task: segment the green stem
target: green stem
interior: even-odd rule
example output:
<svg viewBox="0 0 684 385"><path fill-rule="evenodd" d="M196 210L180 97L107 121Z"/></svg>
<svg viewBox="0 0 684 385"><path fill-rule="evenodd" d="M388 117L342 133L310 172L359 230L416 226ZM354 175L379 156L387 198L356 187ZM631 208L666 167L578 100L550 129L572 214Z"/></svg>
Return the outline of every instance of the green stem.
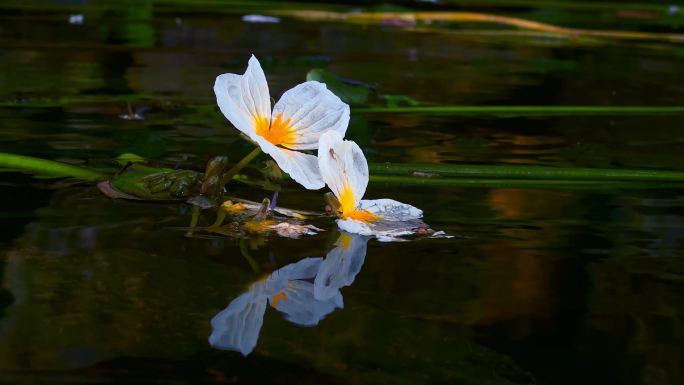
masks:
<svg viewBox="0 0 684 385"><path fill-rule="evenodd" d="M221 188L229 183L236 174L243 168L252 161L255 157L261 153L261 148L257 147L248 154L241 160L225 173L222 175L220 183Z"/></svg>
<svg viewBox="0 0 684 385"><path fill-rule="evenodd" d="M107 179L107 175L87 168L49 160L20 155L4 153L0 153L0 168L22 171L53 177L71 177L88 181L99 181Z"/></svg>
<svg viewBox="0 0 684 385"><path fill-rule="evenodd" d="M247 261L250 266L254 272L254 273L258 274L260 271L259 265L257 263L249 253L247 247L247 245L248 239L241 239L239 242L239 247L241 254Z"/></svg>
<svg viewBox="0 0 684 385"><path fill-rule="evenodd" d="M211 227L217 227L222 225L226 217L226 212L221 208L218 209L218 210L216 219L214 223Z"/></svg>
<svg viewBox="0 0 684 385"><path fill-rule="evenodd" d="M387 107L376 106L355 108L352 112L377 113L395 113L428 114L475 115L523 116L548 116L571 115L653 115L684 114L684 107L678 106L461 106L446 105L442 106L421 106Z"/></svg>
<svg viewBox="0 0 684 385"><path fill-rule="evenodd" d="M543 166L505 165L468 165L446 164L419 164L373 163L369 165L370 175L392 175L423 179L438 179L442 177L479 178L491 178L565 180L590 180L604 182L610 181L667 182L684 182L684 172L652 170L622 169L578 168L551 167Z"/></svg>
<svg viewBox="0 0 684 385"><path fill-rule="evenodd" d="M552 189L581 190L604 190L627 189L684 189L684 183L654 182L614 181L582 180L565 180L553 179L549 180L535 179L478 178L424 178L387 175L371 175L370 181L377 184L381 183L406 186L426 186L444 188L517 188Z"/></svg>

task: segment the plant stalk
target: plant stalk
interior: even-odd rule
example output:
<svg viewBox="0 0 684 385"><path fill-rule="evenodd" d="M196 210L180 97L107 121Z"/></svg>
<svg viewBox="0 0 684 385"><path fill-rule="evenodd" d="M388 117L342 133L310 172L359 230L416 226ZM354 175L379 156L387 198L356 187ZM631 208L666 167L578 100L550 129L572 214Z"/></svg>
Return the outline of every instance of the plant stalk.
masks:
<svg viewBox="0 0 684 385"><path fill-rule="evenodd" d="M230 169L222 175L220 183L221 188L227 185L237 173L254 159L258 155L261 153L261 148L257 147L253 150L242 159Z"/></svg>

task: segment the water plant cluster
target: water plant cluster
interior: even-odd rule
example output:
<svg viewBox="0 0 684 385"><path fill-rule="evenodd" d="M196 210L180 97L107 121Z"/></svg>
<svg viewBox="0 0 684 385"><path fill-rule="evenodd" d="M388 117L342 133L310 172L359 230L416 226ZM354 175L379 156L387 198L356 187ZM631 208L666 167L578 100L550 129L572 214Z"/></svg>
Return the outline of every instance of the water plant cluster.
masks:
<svg viewBox="0 0 684 385"><path fill-rule="evenodd" d="M327 185L334 195L327 197L333 213L340 218L336 221L342 230L363 235L373 235L386 239L411 234L417 229L426 227L420 220L422 211L413 206L389 199L362 200L369 181L368 164L362 150L355 142L343 139L349 122L350 108L321 82L310 80L300 84L285 92L272 109L265 75L257 58L252 55L244 75L224 74L217 77L214 88L219 107L228 120L261 150L271 156L279 168L289 174L291 178L307 189L317 190ZM317 157L302 151L317 149ZM247 164L244 160L238 163L241 167ZM232 175L240 170L233 170Z"/></svg>

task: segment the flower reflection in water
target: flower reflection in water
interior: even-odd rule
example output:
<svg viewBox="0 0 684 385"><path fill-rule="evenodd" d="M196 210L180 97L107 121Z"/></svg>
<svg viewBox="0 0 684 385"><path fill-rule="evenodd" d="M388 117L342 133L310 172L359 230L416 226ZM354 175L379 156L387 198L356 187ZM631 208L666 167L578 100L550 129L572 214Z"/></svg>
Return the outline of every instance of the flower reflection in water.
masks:
<svg viewBox="0 0 684 385"><path fill-rule="evenodd" d="M271 306L283 314L288 321L303 326L315 326L326 316L338 308L343 308L343 300L340 288L351 285L362 267L365 257L368 237L353 234L341 233L333 248L325 258L305 258L275 271L266 278L252 284L248 291L237 297L211 320L212 332L209 338L210 345L218 349L238 351L246 356L255 348L267 306Z"/></svg>

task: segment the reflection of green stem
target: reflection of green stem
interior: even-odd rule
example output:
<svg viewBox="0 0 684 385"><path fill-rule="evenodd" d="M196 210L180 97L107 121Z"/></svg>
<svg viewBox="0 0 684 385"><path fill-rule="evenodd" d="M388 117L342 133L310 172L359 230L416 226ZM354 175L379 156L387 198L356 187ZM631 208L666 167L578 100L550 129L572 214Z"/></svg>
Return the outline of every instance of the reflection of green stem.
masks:
<svg viewBox="0 0 684 385"><path fill-rule="evenodd" d="M199 206L194 206L193 204L192 211L192 215L191 220L188 231L187 230L186 235L187 237L191 237L193 234L194 230L198 223L200 213L201 209Z"/></svg>
<svg viewBox="0 0 684 385"><path fill-rule="evenodd" d="M22 171L53 177L71 177L83 180L92 181L99 181L107 179L107 176L97 171L78 166L63 163L54 161L26 156L4 153L0 153L0 168Z"/></svg>
<svg viewBox="0 0 684 385"><path fill-rule="evenodd" d="M256 262L251 256L248 251L247 246L248 239L241 239L239 243L239 245L240 251L242 255L247 261L252 269L255 273L259 273L260 271L259 265Z"/></svg>
<svg viewBox="0 0 684 385"><path fill-rule="evenodd" d="M235 175L258 155L261 153L261 148L257 147L248 154L228 171L222 175L220 183L221 188L230 182L230 181Z"/></svg>
<svg viewBox="0 0 684 385"><path fill-rule="evenodd" d="M225 220L226 214L226 212L221 208L219 208L218 211L216 220L212 226L213 227L217 227L222 225L224 220Z"/></svg>
<svg viewBox="0 0 684 385"><path fill-rule="evenodd" d="M466 115L486 115L509 116L553 116L566 115L570 116L583 115L611 115L615 116L628 115L652 115L675 114L684 114L684 107L678 106L465 106L443 105L441 106L417 106L395 107L384 107L376 106L355 108L352 112L385 113L435 114Z"/></svg>
<svg viewBox="0 0 684 385"><path fill-rule="evenodd" d="M389 175L418 177L424 176L443 177L482 178L536 179L555 180L590 180L602 182L610 181L669 182L679 182L684 183L684 172L653 170L621 169L578 168L514 165L468 165L446 164L420 164L398 163L374 163L369 165L370 175ZM424 179L439 179L437 178L420 178Z"/></svg>

